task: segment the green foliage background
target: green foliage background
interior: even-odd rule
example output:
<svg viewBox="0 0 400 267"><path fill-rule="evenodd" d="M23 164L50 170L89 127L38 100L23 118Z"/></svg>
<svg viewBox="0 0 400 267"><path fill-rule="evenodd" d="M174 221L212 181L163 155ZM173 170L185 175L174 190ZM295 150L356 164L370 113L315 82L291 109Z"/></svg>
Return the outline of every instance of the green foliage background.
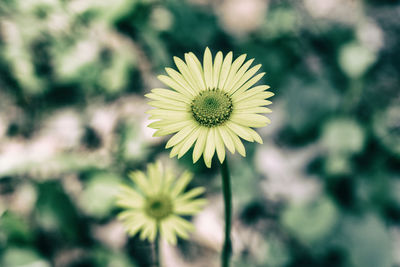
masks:
<svg viewBox="0 0 400 267"><path fill-rule="evenodd" d="M246 143L247 158L231 156L234 199L234 266L327 266L384 267L400 266L400 52L400 2L395 0L319 0L247 0L193 0L189 1L171 0L0 0L0 266L10 267L25 266L150 266L151 246L137 238L127 239L114 218L118 211L112 204L117 185L126 179L128 171L143 168L158 157L175 165L177 170L190 169L197 175L192 185L206 185L209 202L220 201L220 183L216 161L210 171L201 163L192 165L190 153L178 161L169 160L164 147L166 139L152 138L144 112L147 108L143 94L160 85L155 76L164 73L163 67L173 67L172 57L191 51L200 57L207 45L214 53L233 51L236 56L245 52L268 73L262 82L270 85L275 94L271 125L259 131L265 142L262 146ZM218 240L211 213L220 224L223 210L210 204L202 218L206 222L192 240L180 242L173 257L185 260L184 266L218 266Z"/></svg>

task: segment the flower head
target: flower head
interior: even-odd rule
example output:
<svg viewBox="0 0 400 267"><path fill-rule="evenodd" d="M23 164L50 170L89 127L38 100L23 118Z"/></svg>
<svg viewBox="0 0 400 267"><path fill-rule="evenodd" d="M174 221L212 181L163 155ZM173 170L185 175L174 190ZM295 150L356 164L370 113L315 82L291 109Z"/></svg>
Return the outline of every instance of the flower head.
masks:
<svg viewBox="0 0 400 267"><path fill-rule="evenodd" d="M192 178L192 174L188 172L184 172L178 180L169 168L164 171L160 162L149 164L147 168L147 175L140 171L131 172L129 176L138 189L122 184L120 192L117 196L117 205L125 210L117 216L123 223L128 233L133 236L140 231L140 238L154 241L158 232L168 242L172 244L176 244L177 236L184 238L188 238L188 233L193 227L191 223L179 216L182 215L193 215L199 212L206 202L206 200L201 198L194 199L204 192L204 188L200 187L194 188L185 193L184 190Z"/></svg>
<svg viewBox="0 0 400 267"><path fill-rule="evenodd" d="M266 99L275 94L266 90L270 87L266 85L252 86L262 78L265 73L255 74L261 68L260 64L250 68L253 59L245 61L246 55L242 55L233 61L232 51L223 58L222 52L218 52L213 60L210 50L206 48L203 61L203 65L193 53L185 53L185 61L174 56L174 60L179 72L170 68L166 68L167 76L161 74L158 78L171 89L155 88L146 97L153 99L148 104L156 108L148 111L151 120L157 120L148 126L157 130L153 136L160 136L174 134L166 144L166 148L173 147L169 155L181 157L194 145L193 162L198 161L202 154L207 167L211 167L211 162L215 151L221 164L225 158L225 147L233 154L236 150L244 157L246 153L241 138L250 142L254 141L262 143L261 137L252 128L266 126L271 120L260 114L272 112L266 106L272 103Z"/></svg>

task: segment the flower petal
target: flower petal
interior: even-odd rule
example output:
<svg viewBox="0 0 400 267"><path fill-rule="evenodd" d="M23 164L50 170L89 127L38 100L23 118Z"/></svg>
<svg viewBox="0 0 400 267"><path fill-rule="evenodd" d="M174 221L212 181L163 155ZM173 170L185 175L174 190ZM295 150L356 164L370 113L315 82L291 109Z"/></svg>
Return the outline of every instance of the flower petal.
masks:
<svg viewBox="0 0 400 267"><path fill-rule="evenodd" d="M226 126L227 131L232 139L236 149L239 153L240 154L244 157L246 156L246 152L243 144L237 135L227 127Z"/></svg>
<svg viewBox="0 0 400 267"><path fill-rule="evenodd" d="M193 152L193 163L196 163L201 156L203 154L207 136L208 134L208 128L204 127L201 127L200 130L199 136L196 142Z"/></svg>
<svg viewBox="0 0 400 267"><path fill-rule="evenodd" d="M270 113L273 111L270 109L265 107L261 107L245 108L241 108L235 107L235 113L240 114L240 113L244 113L248 114L249 113Z"/></svg>
<svg viewBox="0 0 400 267"><path fill-rule="evenodd" d="M251 135L251 134L248 133L247 128L233 122L229 121L226 124L227 127L233 132L239 136L243 139L247 141L252 142L254 141Z"/></svg>
<svg viewBox="0 0 400 267"><path fill-rule="evenodd" d="M255 59L251 59L246 62L246 63L242 65L238 71L236 73L232 81L231 81L229 86L225 86L225 91L229 93L230 92L232 91L233 87L243 76L247 71L249 67L250 67L254 60Z"/></svg>
<svg viewBox="0 0 400 267"><path fill-rule="evenodd" d="M206 88L211 89L213 85L213 79L212 77L213 73L212 56L210 51L208 47L205 50L204 56L203 59L204 77Z"/></svg>
<svg viewBox="0 0 400 267"><path fill-rule="evenodd" d="M230 117L230 121L234 122L234 123L249 127L263 127L270 123L270 119L262 115L249 113L247 114L239 113L235 113Z"/></svg>
<svg viewBox="0 0 400 267"><path fill-rule="evenodd" d="M251 99L253 100L246 101L246 100L236 103L235 106L236 109L240 109L253 108L259 106L265 106L271 104L272 102L268 100L258 99Z"/></svg>
<svg viewBox="0 0 400 267"><path fill-rule="evenodd" d="M179 152L178 157L178 159L182 157L192 146L197 139L199 135L200 131L200 127L197 127L184 141L184 143L182 147Z"/></svg>
<svg viewBox="0 0 400 267"><path fill-rule="evenodd" d="M178 92L188 97L193 97L193 94L186 89L174 79L168 76L164 75L160 75L156 77L167 86L168 86L177 92ZM190 87L185 87L188 88Z"/></svg>
<svg viewBox="0 0 400 267"><path fill-rule="evenodd" d="M165 147L165 148L169 148L177 144L194 131L198 126L193 122L191 123L182 129L180 131L170 138Z"/></svg>
<svg viewBox="0 0 400 267"><path fill-rule="evenodd" d="M229 52L224 59L221 69L219 77L219 80L217 88L223 88L223 86L227 78L232 64L232 60L233 54L232 52Z"/></svg>
<svg viewBox="0 0 400 267"><path fill-rule="evenodd" d="M218 86L221 69L223 57L222 52L219 51L216 55L214 62L213 73L213 83L212 87L215 88L219 87Z"/></svg>
<svg viewBox="0 0 400 267"><path fill-rule="evenodd" d="M121 194L117 195L116 205L123 208L131 208L129 209L135 208L139 208L143 206L144 200L143 196L140 194L135 190L125 185L121 185L119 190Z"/></svg>
<svg viewBox="0 0 400 267"><path fill-rule="evenodd" d="M185 171L180 177L175 184L171 190L170 195L172 198L176 198L186 187L192 179L193 178L193 174L187 171Z"/></svg>
<svg viewBox="0 0 400 267"><path fill-rule="evenodd" d="M152 135L154 136L162 136L172 134L180 131L184 128L189 126L193 124L193 122L189 120L185 120L187 121L183 121L175 123L176 122L171 122L170 125L159 127L161 128Z"/></svg>
<svg viewBox="0 0 400 267"><path fill-rule="evenodd" d="M186 54L185 55L185 59L188 67L190 71L195 82L197 83L198 87L202 89L202 90L206 89L206 86L204 81L203 72L201 64L197 58L193 53L188 53Z"/></svg>
<svg viewBox="0 0 400 267"><path fill-rule="evenodd" d="M170 244L175 245L177 241L176 236L173 229L173 223L169 218L161 222L160 227L160 233L163 238Z"/></svg>
<svg viewBox="0 0 400 267"><path fill-rule="evenodd" d="M189 105L185 103L167 99L163 99L162 101L149 101L148 104L153 107L164 109L180 111L189 111L190 107Z"/></svg>
<svg viewBox="0 0 400 267"><path fill-rule="evenodd" d="M231 87L233 85L232 83L240 67L243 63L247 55L246 54L242 54L244 55L239 56L232 64L229 74L224 84L220 89L225 90L223 91L228 91L227 89Z"/></svg>
<svg viewBox="0 0 400 267"><path fill-rule="evenodd" d="M191 96L192 98L195 94L196 96L196 88L195 88L186 81L182 74L171 68L165 68L166 71L169 76L177 83L183 88L187 91L187 94Z"/></svg>
<svg viewBox="0 0 400 267"><path fill-rule="evenodd" d="M220 137L219 130L218 130L214 128L215 141L215 145L218 158L221 164L224 161L225 157L225 148L224 143L221 136Z"/></svg>
<svg viewBox="0 0 400 267"><path fill-rule="evenodd" d="M247 81L261 68L261 64L259 64L255 66L251 68L251 69L244 73L242 77L238 80L233 82L234 85L231 87L229 93L232 94L237 90Z"/></svg>
<svg viewBox="0 0 400 267"><path fill-rule="evenodd" d="M227 131L226 126L222 126L217 128L220 135L225 145L232 154L236 153L235 152L235 146L230 135Z"/></svg>
<svg viewBox="0 0 400 267"><path fill-rule="evenodd" d="M178 202L181 201L186 201L191 200L191 199L196 197L204 193L205 192L205 188L203 187L196 187L185 193L177 197L176 201Z"/></svg>
<svg viewBox="0 0 400 267"><path fill-rule="evenodd" d="M208 168L211 168L211 164L212 158L215 152L215 135L214 128L210 128L209 132L208 130L207 140L205 146L204 155L203 153L204 161L205 163Z"/></svg>
<svg viewBox="0 0 400 267"><path fill-rule="evenodd" d="M174 61L180 72L183 76L186 81L194 90L196 94L195 95L203 89L199 85L195 80L193 77L189 68L182 59L178 58L179 57L174 57Z"/></svg>
<svg viewBox="0 0 400 267"><path fill-rule="evenodd" d="M264 72L255 76L249 80L237 90L236 91L232 96L233 98L235 94L238 95L242 94L244 92L249 88L259 81L265 74L265 72Z"/></svg>
<svg viewBox="0 0 400 267"><path fill-rule="evenodd" d="M128 176L139 188L143 193L147 194L153 191L152 190L152 189L147 178L143 172L141 171L132 171L134 172L130 172Z"/></svg>
<svg viewBox="0 0 400 267"><path fill-rule="evenodd" d="M270 88L270 86L264 85L260 85L255 87L254 87L240 94L241 95L236 94L236 93L231 96L233 101L237 101L236 102L240 101L249 97L252 97L257 95L260 93L267 93L272 96L273 95L274 95L273 93L269 91L264 91Z"/></svg>
<svg viewBox="0 0 400 267"><path fill-rule="evenodd" d="M151 90L151 93L144 95L147 97L154 100L161 100L168 99L183 102L190 104L191 102L191 98L188 97L188 96L181 93L175 91L175 90L159 88L156 88Z"/></svg>

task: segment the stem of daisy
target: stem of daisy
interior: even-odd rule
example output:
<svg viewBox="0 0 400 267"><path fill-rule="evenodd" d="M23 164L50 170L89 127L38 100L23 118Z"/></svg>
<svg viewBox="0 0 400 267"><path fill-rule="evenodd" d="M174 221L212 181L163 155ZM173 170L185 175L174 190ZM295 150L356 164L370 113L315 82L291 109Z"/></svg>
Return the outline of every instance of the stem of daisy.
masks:
<svg viewBox="0 0 400 267"><path fill-rule="evenodd" d="M161 236L157 233L156 237L153 244L153 257L154 267L159 267L161 266L160 262L160 258L159 241L159 236Z"/></svg>
<svg viewBox="0 0 400 267"><path fill-rule="evenodd" d="M231 230L232 212L232 197L230 181L230 177L228 165L226 157L224 161L221 165L222 186L223 192L225 211L225 241L223 246L222 255L222 267L229 267L229 262L232 251L232 247L230 235Z"/></svg>

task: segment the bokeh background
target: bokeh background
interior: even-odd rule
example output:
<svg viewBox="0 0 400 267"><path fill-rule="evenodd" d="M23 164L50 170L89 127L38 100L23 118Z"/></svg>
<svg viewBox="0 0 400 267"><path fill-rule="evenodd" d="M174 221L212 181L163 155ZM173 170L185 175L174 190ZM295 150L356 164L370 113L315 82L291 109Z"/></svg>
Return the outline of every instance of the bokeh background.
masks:
<svg viewBox="0 0 400 267"><path fill-rule="evenodd" d="M268 73L262 82L270 85L274 93L271 118L272 124L259 130L265 144L246 143L247 157L230 156L234 203L233 243L234 249L233 266L302 267L391 267L400 266L400 6L396 0L44 0L0 0L0 266L9 267L89 266L130 267L151 266L151 245L136 238L128 238L116 217L119 210L112 205L117 185L126 180L129 170L144 169L147 163L159 159L175 168L177 173L187 168L196 174L192 186L205 185L209 204L202 213L191 219L197 227L190 240L180 242L176 248L162 244L164 266L219 266L219 251L222 244L223 208L219 171L215 160L212 169L207 169L201 161L193 166L190 154L179 160L169 158L164 146L167 138L152 138L153 130L146 127L149 122L144 112L149 108L143 95L152 88L162 86L155 76L164 73L164 67L173 67L172 57L192 51L201 58L205 47L209 46L213 53L233 51L235 56L246 53Z"/></svg>

